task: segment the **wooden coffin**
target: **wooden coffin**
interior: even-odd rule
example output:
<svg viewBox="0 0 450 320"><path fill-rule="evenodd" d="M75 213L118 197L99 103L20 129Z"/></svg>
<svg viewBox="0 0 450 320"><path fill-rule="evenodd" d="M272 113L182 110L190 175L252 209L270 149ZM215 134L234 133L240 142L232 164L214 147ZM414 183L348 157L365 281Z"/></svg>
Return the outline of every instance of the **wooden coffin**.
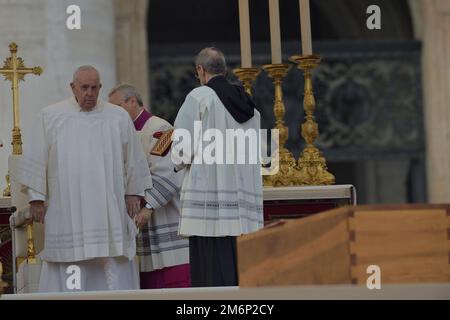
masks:
<svg viewBox="0 0 450 320"><path fill-rule="evenodd" d="M338 284L356 284L365 285L371 273L366 272L369 266L375 265L380 267L382 284L429 282L450 282L450 205L381 205L379 206L359 206L338 208L301 219L287 220L281 225L243 236L238 239L238 265L240 286L246 287L261 286Z"/></svg>

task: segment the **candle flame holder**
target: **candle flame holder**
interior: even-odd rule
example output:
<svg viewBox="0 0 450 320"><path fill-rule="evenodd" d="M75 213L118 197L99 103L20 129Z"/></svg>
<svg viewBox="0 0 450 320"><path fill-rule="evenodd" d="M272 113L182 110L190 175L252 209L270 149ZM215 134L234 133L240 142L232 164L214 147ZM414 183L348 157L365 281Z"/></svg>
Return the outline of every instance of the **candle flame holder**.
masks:
<svg viewBox="0 0 450 320"><path fill-rule="evenodd" d="M233 70L233 72L240 81L242 82L245 89L247 93L251 96L252 96L252 85L255 80L260 73L260 69L256 68L237 68Z"/></svg>
<svg viewBox="0 0 450 320"><path fill-rule="evenodd" d="M330 185L335 183L335 176L328 171L325 159L320 150L313 144L319 134L318 124L315 122L314 113L316 104L313 91L312 76L312 71L320 64L321 60L320 56L316 55L309 55L307 56L292 56L289 60L298 64L298 68L303 71L304 77L304 96L303 105L305 113L305 121L301 126L301 134L306 142L306 146L302 152L298 161L298 168L297 183L301 185Z"/></svg>
<svg viewBox="0 0 450 320"><path fill-rule="evenodd" d="M296 184L297 177L296 162L291 152L287 149L284 146L288 138L288 129L285 125L283 119L285 115L285 108L283 100L282 85L282 79L285 78L291 66L287 64L269 64L262 67L273 80L275 88L274 106L275 124L275 129L279 129L279 170L277 174L264 176L264 185L276 187L281 186L292 186Z"/></svg>

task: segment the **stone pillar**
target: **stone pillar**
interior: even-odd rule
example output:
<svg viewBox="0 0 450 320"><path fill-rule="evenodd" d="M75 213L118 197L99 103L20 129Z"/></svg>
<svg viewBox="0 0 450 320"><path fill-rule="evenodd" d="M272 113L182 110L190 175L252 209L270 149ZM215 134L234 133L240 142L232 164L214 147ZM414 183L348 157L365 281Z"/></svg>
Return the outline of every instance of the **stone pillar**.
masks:
<svg viewBox="0 0 450 320"><path fill-rule="evenodd" d="M115 0L116 22L116 47L118 78L118 82L124 82L129 83L137 87L141 93L145 104L149 107L149 80L147 27L148 0L133 0L129 1Z"/></svg>
<svg viewBox="0 0 450 320"><path fill-rule="evenodd" d="M25 151L27 147L34 118L40 109L46 106L62 100L71 95L70 84L73 72L78 66L85 64L91 64L99 69L102 79L103 87L101 94L102 98L107 98L107 90L116 84L115 31L114 6L112 0L79 0L75 1L45 0L36 1L24 0L0 0L0 28L2 35L0 39L0 64L9 54L8 43L15 41L19 47L19 56L23 58L27 66L41 65L45 72L39 77L31 75L27 76L26 81L20 83L20 124ZM10 83L0 79L0 136L4 143L4 147L0 149L0 192L4 189L6 183L4 177L7 171L8 157L12 151L11 143L12 117L12 96ZM79 6L81 10L81 30L68 30L66 26L67 15L65 10L71 3Z"/></svg>
<svg viewBox="0 0 450 320"><path fill-rule="evenodd" d="M450 202L450 36L450 0L421 0L422 17L423 55L422 61L423 67L424 109L426 140L427 178L428 186L428 200L432 203Z"/></svg>
<svg viewBox="0 0 450 320"><path fill-rule="evenodd" d="M368 160L357 164L357 182L358 204L395 204L407 202L407 183L409 166L407 160L401 159Z"/></svg>

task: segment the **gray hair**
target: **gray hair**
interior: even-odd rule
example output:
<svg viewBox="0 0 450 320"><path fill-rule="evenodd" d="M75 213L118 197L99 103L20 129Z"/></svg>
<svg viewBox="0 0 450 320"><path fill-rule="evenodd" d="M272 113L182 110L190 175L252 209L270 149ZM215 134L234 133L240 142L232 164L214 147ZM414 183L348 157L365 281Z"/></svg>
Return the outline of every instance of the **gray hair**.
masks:
<svg viewBox="0 0 450 320"><path fill-rule="evenodd" d="M100 82L100 75L97 69L94 67L90 65L84 65L79 67L78 67L73 74L73 81L74 83L77 79L79 73L85 71L93 71L97 74Z"/></svg>
<svg viewBox="0 0 450 320"><path fill-rule="evenodd" d="M218 49L214 47L208 47L201 50L197 56L195 62L196 66L201 65L205 70L207 72L213 75L217 75L220 74L225 75L227 69L225 57L223 53Z"/></svg>
<svg viewBox="0 0 450 320"><path fill-rule="evenodd" d="M124 101L128 101L129 99L134 97L137 101L139 106L143 107L143 101L141 96L137 88L130 84L122 83L124 84L120 84L112 89L108 95L108 97L109 97L114 94L114 93L119 92L121 93L124 100Z"/></svg>

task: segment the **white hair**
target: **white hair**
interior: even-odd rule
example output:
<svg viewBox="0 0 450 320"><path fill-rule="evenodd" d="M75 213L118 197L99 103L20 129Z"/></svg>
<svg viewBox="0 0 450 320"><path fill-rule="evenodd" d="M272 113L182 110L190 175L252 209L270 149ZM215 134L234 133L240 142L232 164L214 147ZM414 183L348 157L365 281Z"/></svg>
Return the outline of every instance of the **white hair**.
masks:
<svg viewBox="0 0 450 320"><path fill-rule="evenodd" d="M89 71L93 71L97 73L99 81L100 81L100 75L97 69L94 67L90 65L85 65L78 67L75 71L73 75L73 82L75 82L76 81L78 76L80 72Z"/></svg>
<svg viewBox="0 0 450 320"><path fill-rule="evenodd" d="M201 50L197 56L195 62L196 66L201 65L209 74L216 75L220 74L224 75L227 70L226 62L224 54L218 49L214 47L208 47Z"/></svg>
<svg viewBox="0 0 450 320"><path fill-rule="evenodd" d="M124 84L120 84L112 89L108 95L110 98L114 93L119 92L122 94L122 97L125 102L129 100L130 98L135 97L137 101L139 106L143 107L143 101L141 95L138 90L137 88L130 84L122 83Z"/></svg>

